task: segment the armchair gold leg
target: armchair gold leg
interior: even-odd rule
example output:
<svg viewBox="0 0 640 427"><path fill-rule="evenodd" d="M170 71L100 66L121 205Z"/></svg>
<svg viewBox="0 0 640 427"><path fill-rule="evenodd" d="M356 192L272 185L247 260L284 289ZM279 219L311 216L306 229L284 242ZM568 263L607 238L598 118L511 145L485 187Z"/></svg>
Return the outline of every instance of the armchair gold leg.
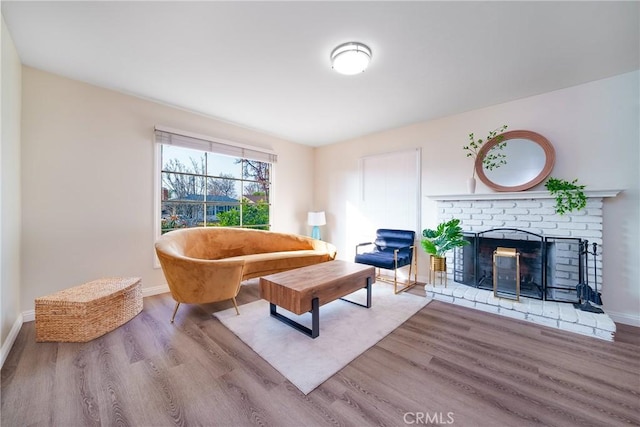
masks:
<svg viewBox="0 0 640 427"><path fill-rule="evenodd" d="M238 315L240 314L239 311L235 297L232 297L232 301L237 314Z"/></svg>
<svg viewBox="0 0 640 427"><path fill-rule="evenodd" d="M396 268L394 270L394 294L396 294L398 293L397 288L397 265Z"/></svg>
<svg viewBox="0 0 640 427"><path fill-rule="evenodd" d="M170 320L170 323L174 323L174 320L178 309L180 305L179 301L178 303L177 301L174 309L173 314Z"/></svg>
<svg viewBox="0 0 640 427"><path fill-rule="evenodd" d="M409 274L405 283L399 283L402 287L398 290L398 284L397 275L394 270L394 278L392 279L388 278L380 273L376 275L376 280L392 284L394 285L394 294L398 294L405 291L410 289L417 284L417 273L414 274L414 281L411 280L411 274Z"/></svg>
<svg viewBox="0 0 640 427"><path fill-rule="evenodd" d="M398 290L397 287L397 258L396 261L396 267L394 270L394 294L398 294L405 291L409 290L417 284L417 260L415 246L413 246L412 249L413 252L412 261L409 265L409 273L406 282L402 288ZM414 279L415 280L411 281L411 277L412 269L414 272Z"/></svg>
<svg viewBox="0 0 640 427"><path fill-rule="evenodd" d="M411 281L411 277L408 277L406 283L403 284L403 287L398 290L396 285L394 285L394 293L397 294L401 293L408 290L412 288L417 284L417 280Z"/></svg>

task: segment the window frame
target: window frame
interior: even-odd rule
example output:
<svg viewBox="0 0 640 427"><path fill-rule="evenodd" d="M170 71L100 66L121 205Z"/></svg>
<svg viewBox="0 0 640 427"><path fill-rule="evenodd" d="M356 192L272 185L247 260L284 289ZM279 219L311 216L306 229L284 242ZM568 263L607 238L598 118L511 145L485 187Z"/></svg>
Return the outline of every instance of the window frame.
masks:
<svg viewBox="0 0 640 427"><path fill-rule="evenodd" d="M153 139L154 149L154 212L153 231L154 243L162 234L162 179L163 175L162 154L162 145L173 145L177 147L189 148L218 155L240 158L244 160L255 160L270 164L269 173L269 222L267 226L270 230L272 222L272 207L274 172L277 155L273 150L238 143L226 140L160 126L156 126ZM242 183L254 181L244 177L244 169L240 174L240 178L233 178L241 183L241 191L244 187ZM166 143L167 135L176 136L179 141L184 141L187 143ZM154 251L154 268L160 268L159 261ZM240 194L239 204L241 211L244 195ZM213 178L204 173L203 179ZM205 219L203 227L206 227L206 209L205 212ZM208 209L206 201L203 205ZM239 225L243 228L252 228ZM238 166L243 170L243 165ZM250 155L245 157L246 152ZM220 151L215 150L220 147Z"/></svg>

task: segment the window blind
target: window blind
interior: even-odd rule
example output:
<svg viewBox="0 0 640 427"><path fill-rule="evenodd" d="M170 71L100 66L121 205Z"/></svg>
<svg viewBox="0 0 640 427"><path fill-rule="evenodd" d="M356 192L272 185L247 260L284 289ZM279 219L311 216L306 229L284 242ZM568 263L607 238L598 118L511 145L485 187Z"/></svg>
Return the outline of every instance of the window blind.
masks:
<svg viewBox="0 0 640 427"><path fill-rule="evenodd" d="M271 163L277 163L277 156L273 151L263 148L250 146L225 140L212 138L207 136L155 126L155 135L156 143L174 145L194 149L212 152L230 156Z"/></svg>

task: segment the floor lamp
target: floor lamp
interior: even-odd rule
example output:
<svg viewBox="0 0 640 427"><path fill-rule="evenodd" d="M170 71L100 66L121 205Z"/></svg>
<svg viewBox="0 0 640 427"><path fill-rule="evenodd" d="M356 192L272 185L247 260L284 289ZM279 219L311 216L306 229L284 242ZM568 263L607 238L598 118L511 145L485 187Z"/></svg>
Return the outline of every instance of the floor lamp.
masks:
<svg viewBox="0 0 640 427"><path fill-rule="evenodd" d="M326 219L324 210L319 212L308 212L308 223L312 228L312 233L311 237L318 240L321 240L320 228L319 227L326 224Z"/></svg>

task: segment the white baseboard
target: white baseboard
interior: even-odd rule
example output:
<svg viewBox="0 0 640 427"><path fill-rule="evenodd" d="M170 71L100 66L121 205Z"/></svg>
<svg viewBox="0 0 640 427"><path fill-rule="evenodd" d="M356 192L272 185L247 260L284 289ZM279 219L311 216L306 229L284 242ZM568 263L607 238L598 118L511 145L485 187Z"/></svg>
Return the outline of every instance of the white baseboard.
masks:
<svg viewBox="0 0 640 427"><path fill-rule="evenodd" d="M23 312L22 313L23 322L26 322L35 321L35 310L33 309L31 310L27 310Z"/></svg>
<svg viewBox="0 0 640 427"><path fill-rule="evenodd" d="M147 297L160 294L169 292L170 291L167 284L163 285L161 285L157 286L144 288L142 289L143 297Z"/></svg>
<svg viewBox="0 0 640 427"><path fill-rule="evenodd" d="M23 315L19 314L10 331L7 337L2 345L0 349L0 367L1 369L15 341L23 323Z"/></svg>
<svg viewBox="0 0 640 427"><path fill-rule="evenodd" d="M605 311L614 322L637 327L640 327L640 315L636 314L635 315L626 313L614 312L607 310Z"/></svg>

